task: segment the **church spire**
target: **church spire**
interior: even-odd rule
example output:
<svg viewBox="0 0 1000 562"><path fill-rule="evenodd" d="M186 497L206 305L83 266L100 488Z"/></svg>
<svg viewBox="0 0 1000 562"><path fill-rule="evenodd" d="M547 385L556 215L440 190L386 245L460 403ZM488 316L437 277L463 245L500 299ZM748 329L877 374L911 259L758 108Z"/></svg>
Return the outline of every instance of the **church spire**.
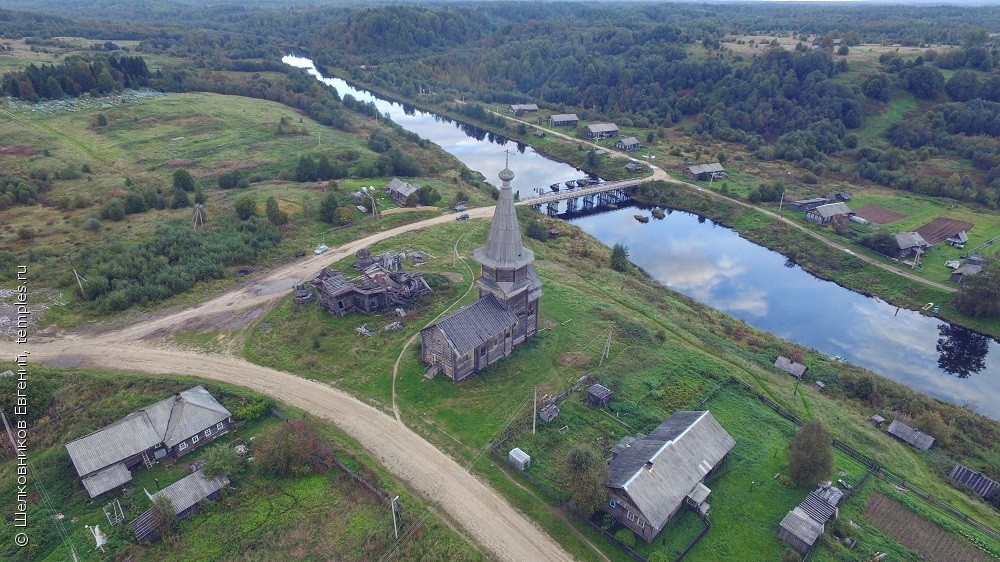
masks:
<svg viewBox="0 0 1000 562"><path fill-rule="evenodd" d="M489 235L485 246L474 250L474 259L484 266L496 269L517 269L533 262L534 258L533 252L529 249L524 247L521 238L510 182L514 177L514 173L509 169L509 151L508 159L505 163L505 167L498 176L502 183Z"/></svg>

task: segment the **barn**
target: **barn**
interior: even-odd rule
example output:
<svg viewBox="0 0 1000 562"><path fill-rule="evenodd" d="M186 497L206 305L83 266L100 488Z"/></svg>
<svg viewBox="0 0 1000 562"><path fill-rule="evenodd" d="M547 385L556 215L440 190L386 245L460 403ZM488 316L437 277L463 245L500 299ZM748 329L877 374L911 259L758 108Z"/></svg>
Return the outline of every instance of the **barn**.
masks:
<svg viewBox="0 0 1000 562"><path fill-rule="evenodd" d="M913 428L898 420L893 420L887 429L888 433L909 444L918 449L926 451L932 447L935 441L933 437Z"/></svg>

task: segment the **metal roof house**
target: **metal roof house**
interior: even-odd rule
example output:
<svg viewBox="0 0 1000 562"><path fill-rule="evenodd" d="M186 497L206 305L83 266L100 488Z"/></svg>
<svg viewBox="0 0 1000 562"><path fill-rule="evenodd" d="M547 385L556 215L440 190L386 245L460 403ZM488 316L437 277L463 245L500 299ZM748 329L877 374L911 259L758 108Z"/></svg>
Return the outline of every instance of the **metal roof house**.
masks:
<svg viewBox="0 0 1000 562"><path fill-rule="evenodd" d="M689 179L701 180L718 179L725 179L727 175L723 167L719 162L706 164L696 165L691 165L684 168L683 172L685 177Z"/></svg>
<svg viewBox="0 0 1000 562"><path fill-rule="evenodd" d="M632 151L640 149L640 143L638 139L633 136L629 136L631 137L626 137L619 140L615 143L615 148L619 150L626 151Z"/></svg>
<svg viewBox="0 0 1000 562"><path fill-rule="evenodd" d="M481 371L508 355L538 332L538 301L542 294L541 280L533 265L534 253L522 243L510 182L515 174L507 167L499 173L502 186L486 244L473 252L474 259L481 264L481 274L475 282L479 289L479 300L442 319L421 329L421 359L430 366L429 374L440 371L456 382Z"/></svg>
<svg viewBox="0 0 1000 562"><path fill-rule="evenodd" d="M826 197L822 197L818 198L796 200L789 204L789 209L795 211L808 211L830 202Z"/></svg>
<svg viewBox="0 0 1000 562"><path fill-rule="evenodd" d="M808 367L783 356L779 356L774 363L775 367L784 372L797 379L801 379L808 370Z"/></svg>
<svg viewBox="0 0 1000 562"><path fill-rule="evenodd" d="M548 123L551 126L576 126L579 122L579 117L575 114L557 114L549 116Z"/></svg>
<svg viewBox="0 0 1000 562"><path fill-rule="evenodd" d="M587 397L588 402L593 406L598 407L607 405L610 401L614 393L608 388L600 384L595 384L588 388Z"/></svg>
<svg viewBox="0 0 1000 562"><path fill-rule="evenodd" d="M806 212L805 219L819 225L826 225L832 222L838 217L852 217L854 214L844 202L836 202L818 206Z"/></svg>
<svg viewBox="0 0 1000 562"><path fill-rule="evenodd" d="M173 506L175 517L181 519L187 518L193 513L200 502L206 499L218 499L220 490L231 483L227 477L207 479L200 469L158 492L150 496L154 501L159 496L168 498ZM139 542L150 542L159 538L160 530L157 525L154 509L150 508L138 516L130 525Z"/></svg>
<svg viewBox="0 0 1000 562"><path fill-rule="evenodd" d="M584 135L591 140L595 140L619 135L619 129L615 123L596 123L588 125L584 128Z"/></svg>
<svg viewBox="0 0 1000 562"><path fill-rule="evenodd" d="M905 232L896 234L894 236L897 246L898 257L904 257L918 250L922 252L927 250L931 245L917 232Z"/></svg>
<svg viewBox="0 0 1000 562"><path fill-rule="evenodd" d="M707 513L710 507L706 500L710 490L702 483L722 462L736 442L722 427L708 411L683 411L676 413L647 435L628 436L612 449L613 456L609 466L610 475L605 484L610 489L610 502L605 509L617 520L650 543L685 503L701 514Z"/></svg>
<svg viewBox="0 0 1000 562"><path fill-rule="evenodd" d="M397 178L393 178L387 185L386 189L387 191L399 205L406 205L406 201L409 196L416 193L419 189L419 186L406 182Z"/></svg>
<svg viewBox="0 0 1000 562"><path fill-rule="evenodd" d="M86 490L92 499L133 479L129 468L140 464L150 467L165 456L176 458L229 432L232 421L231 413L217 401L204 387L200 385L174 395L135 412L99 430L65 444L70 459Z"/></svg>
<svg viewBox="0 0 1000 562"><path fill-rule="evenodd" d="M888 433L913 446L924 451L928 450L933 446L935 439L931 436L913 428L898 420L893 420L887 429Z"/></svg>
<svg viewBox="0 0 1000 562"><path fill-rule="evenodd" d="M993 480L960 464L956 464L950 474L950 478L970 488L981 497L988 498L996 491L1000 488L1000 484Z"/></svg>

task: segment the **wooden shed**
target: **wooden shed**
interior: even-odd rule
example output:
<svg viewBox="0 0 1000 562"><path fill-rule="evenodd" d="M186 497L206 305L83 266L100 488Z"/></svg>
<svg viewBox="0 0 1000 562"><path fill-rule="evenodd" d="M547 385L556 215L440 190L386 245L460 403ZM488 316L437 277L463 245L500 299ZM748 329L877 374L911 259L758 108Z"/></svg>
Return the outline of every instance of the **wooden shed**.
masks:
<svg viewBox="0 0 1000 562"><path fill-rule="evenodd" d="M778 356L773 365L778 369L797 379L801 379L808 370L808 367L783 356Z"/></svg>
<svg viewBox="0 0 1000 562"><path fill-rule="evenodd" d="M591 386L588 390L587 397L588 401L592 406L599 407L607 405L611 400L613 393L610 389L598 383Z"/></svg>
<svg viewBox="0 0 1000 562"><path fill-rule="evenodd" d="M556 404L548 404L542 408L539 412L539 418L546 423L550 423L552 421L557 417L560 412L560 410Z"/></svg>
<svg viewBox="0 0 1000 562"><path fill-rule="evenodd" d="M887 430L888 433L909 444L918 449L926 451L932 447L935 441L933 437L913 428L898 420L893 420Z"/></svg>
<svg viewBox="0 0 1000 562"><path fill-rule="evenodd" d="M989 498L1000 486L997 482L960 464L956 464L950 474L951 479L971 488L975 493L984 498Z"/></svg>
<svg viewBox="0 0 1000 562"><path fill-rule="evenodd" d="M875 427L881 427L886 420L881 415L875 414L870 417L870 421L872 422Z"/></svg>
<svg viewBox="0 0 1000 562"><path fill-rule="evenodd" d="M531 463L531 458L529 455L519 448L516 447L509 451L508 458L508 463L519 471L523 471L529 468Z"/></svg>
<svg viewBox="0 0 1000 562"><path fill-rule="evenodd" d="M579 122L579 117L575 114L555 114L550 116L547 121L550 126L576 126Z"/></svg>

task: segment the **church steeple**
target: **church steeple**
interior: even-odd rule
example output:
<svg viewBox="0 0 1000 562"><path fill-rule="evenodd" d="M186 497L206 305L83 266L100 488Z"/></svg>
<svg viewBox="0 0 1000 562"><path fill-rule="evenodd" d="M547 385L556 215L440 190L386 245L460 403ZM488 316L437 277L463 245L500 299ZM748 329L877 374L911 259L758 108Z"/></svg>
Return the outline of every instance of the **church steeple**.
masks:
<svg viewBox="0 0 1000 562"><path fill-rule="evenodd" d="M485 246L474 250L474 258L482 265L495 270L502 269L516 270L533 262L534 258L533 252L529 249L524 247L521 238L510 182L514 177L514 173L510 170L508 161L498 177L502 180L502 185L491 227Z"/></svg>

